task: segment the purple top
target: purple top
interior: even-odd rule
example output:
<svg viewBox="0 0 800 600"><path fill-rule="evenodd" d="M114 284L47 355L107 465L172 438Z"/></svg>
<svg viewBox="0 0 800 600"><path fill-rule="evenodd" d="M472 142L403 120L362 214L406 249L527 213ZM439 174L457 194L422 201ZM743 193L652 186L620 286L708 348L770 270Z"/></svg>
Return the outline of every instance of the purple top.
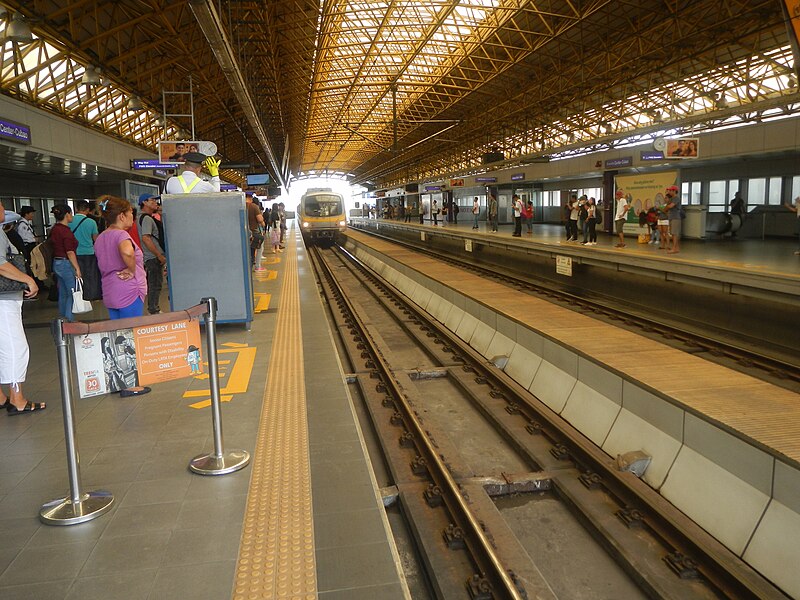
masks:
<svg viewBox="0 0 800 600"><path fill-rule="evenodd" d="M145 299L147 292L146 276L143 265L143 254L140 248L135 244L127 231L107 227L97 238L94 245L98 265L101 275L103 294L103 301L107 308L120 309L125 308L138 299ZM124 281L117 276L118 272L127 268L119 251L119 244L128 239L134 248L136 268L135 275L132 279Z"/></svg>

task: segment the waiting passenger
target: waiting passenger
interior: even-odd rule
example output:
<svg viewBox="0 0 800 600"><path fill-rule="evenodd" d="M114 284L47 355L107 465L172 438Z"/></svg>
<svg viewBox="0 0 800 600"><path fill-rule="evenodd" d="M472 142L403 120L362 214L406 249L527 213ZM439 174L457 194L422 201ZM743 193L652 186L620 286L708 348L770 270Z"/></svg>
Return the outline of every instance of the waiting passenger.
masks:
<svg viewBox="0 0 800 600"><path fill-rule="evenodd" d="M90 301L102 299L102 291L99 271L94 249L94 242L99 234L96 222L89 216L90 208L89 202L85 200L79 200L75 205L75 215L69 226L78 241L78 246L76 252L77 258L83 277L83 298Z"/></svg>
<svg viewBox="0 0 800 600"><path fill-rule="evenodd" d="M434 200L431 209L431 214L434 222L434 226L438 226L438 222L439 208L436 200Z"/></svg>
<svg viewBox="0 0 800 600"><path fill-rule="evenodd" d="M615 224L615 230L618 236L619 240L615 247L620 248L625 247L624 230L624 225L627 219L627 214L630 208L624 193L623 189L618 189L615 194L616 201Z"/></svg>
<svg viewBox="0 0 800 600"><path fill-rule="evenodd" d="M78 242L68 225L73 221L72 209L66 204L57 204L50 210L57 222L50 231L50 239L53 251L53 269L58 285L58 299L59 315L68 321L74 321L73 311L73 301L72 290L76 288L76 280L82 277L81 269L77 260L76 250L78 246Z"/></svg>
<svg viewBox="0 0 800 600"><path fill-rule="evenodd" d="M30 354L22 320L22 310L23 298L34 298L39 291L34 279L6 259L9 254L16 254L0 226L0 275L8 279L26 284L28 289L24 291L6 292L0 293L0 384L8 386L8 396L0 386L0 408L5 408L10 416L37 411L46 408L45 403L28 402L22 391L22 384L26 378ZM5 221L5 209L0 202L0 225Z"/></svg>
<svg viewBox="0 0 800 600"><path fill-rule="evenodd" d="M166 266L165 246L163 225L155 217L159 207L159 198L149 193L145 193L140 196L138 201L141 213L138 218L138 233L140 240L140 247L142 251L147 282L147 309L149 314L160 314L160 296L163 285L163 277ZM128 233L133 236L132 230Z"/></svg>
<svg viewBox="0 0 800 600"><path fill-rule="evenodd" d="M681 202L678 186L671 186L666 189L665 195L667 203L666 206L669 223L669 240L667 252L671 254L679 252L680 248L681 227L682 223Z"/></svg>
<svg viewBox="0 0 800 600"><path fill-rule="evenodd" d="M478 221L480 208L479 207L479 202L478 197L475 197L473 203L472 211L473 217L473 225L472 229L479 230Z"/></svg>
<svg viewBox="0 0 800 600"><path fill-rule="evenodd" d="M181 168L181 174L169 178L165 187L165 193L170 194L203 193L220 192L219 166L220 162L209 156L199 153L188 153L183 156L185 161ZM204 165L211 176L210 181L206 181L201 178L201 172Z"/></svg>
<svg viewBox="0 0 800 600"><path fill-rule="evenodd" d="M498 205L497 200L494 194L490 194L489 199L488 209L488 213L489 221L491 225L491 232L498 232Z"/></svg>
<svg viewBox="0 0 800 600"><path fill-rule="evenodd" d="M568 241L577 241L578 231L579 209L577 194L572 194L568 203L569 211L569 218L568 223L569 227L568 234Z"/></svg>
<svg viewBox="0 0 800 600"><path fill-rule="evenodd" d="M512 194L512 206L514 218L514 231L512 235L514 237L521 237L522 217L523 207L522 202L520 198L517 194Z"/></svg>
<svg viewBox="0 0 800 600"><path fill-rule="evenodd" d="M596 224L597 222L596 217L598 208L594 197L590 197L586 206L587 211L586 226L588 233L588 241L586 234L582 243L585 245L596 245L597 236L596 231Z"/></svg>

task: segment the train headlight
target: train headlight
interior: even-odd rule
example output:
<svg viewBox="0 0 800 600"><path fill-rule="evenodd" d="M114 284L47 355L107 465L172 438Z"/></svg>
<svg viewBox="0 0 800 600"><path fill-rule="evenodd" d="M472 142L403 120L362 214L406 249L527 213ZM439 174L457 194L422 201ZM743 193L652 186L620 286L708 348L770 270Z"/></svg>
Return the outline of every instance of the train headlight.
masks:
<svg viewBox="0 0 800 600"><path fill-rule="evenodd" d="M305 228L308 228L309 226L309 222L303 222L303 225L301 225Z"/></svg>
<svg viewBox="0 0 800 600"><path fill-rule="evenodd" d="M338 224L341 228L342 227L346 226L346 221L344 220L340 220Z"/></svg>

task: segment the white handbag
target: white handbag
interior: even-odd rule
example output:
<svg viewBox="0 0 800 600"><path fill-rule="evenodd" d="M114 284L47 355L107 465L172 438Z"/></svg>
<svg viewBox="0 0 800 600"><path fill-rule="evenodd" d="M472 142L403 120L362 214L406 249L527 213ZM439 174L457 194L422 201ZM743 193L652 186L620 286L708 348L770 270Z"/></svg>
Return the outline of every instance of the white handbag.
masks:
<svg viewBox="0 0 800 600"><path fill-rule="evenodd" d="M73 302L73 306L72 310L73 314L79 314L93 311L93 307L91 301L88 301L83 298L83 282L81 278L76 278L75 288L72 290Z"/></svg>

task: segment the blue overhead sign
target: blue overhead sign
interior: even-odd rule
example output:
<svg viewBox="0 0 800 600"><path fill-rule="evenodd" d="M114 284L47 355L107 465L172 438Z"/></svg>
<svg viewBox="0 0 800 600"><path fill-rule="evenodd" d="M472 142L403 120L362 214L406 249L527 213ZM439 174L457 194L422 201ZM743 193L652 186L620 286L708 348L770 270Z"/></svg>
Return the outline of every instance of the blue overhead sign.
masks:
<svg viewBox="0 0 800 600"><path fill-rule="evenodd" d="M0 139L11 141L24 144L31 144L31 132L29 126L0 117Z"/></svg>
<svg viewBox="0 0 800 600"><path fill-rule="evenodd" d="M661 160L664 159L664 154L660 151L640 151L640 160L643 161Z"/></svg>
<svg viewBox="0 0 800 600"><path fill-rule="evenodd" d="M516 174L512 174L511 176L511 180L514 181L520 181L525 179L525 174L523 173L518 173Z"/></svg>
<svg viewBox="0 0 800 600"><path fill-rule="evenodd" d="M497 177L475 177L475 182L489 183L493 183L497 181Z"/></svg>
<svg viewBox="0 0 800 600"><path fill-rule="evenodd" d="M131 169L136 170L163 169L175 169L177 165L170 163L162 163L157 159L130 159Z"/></svg>

